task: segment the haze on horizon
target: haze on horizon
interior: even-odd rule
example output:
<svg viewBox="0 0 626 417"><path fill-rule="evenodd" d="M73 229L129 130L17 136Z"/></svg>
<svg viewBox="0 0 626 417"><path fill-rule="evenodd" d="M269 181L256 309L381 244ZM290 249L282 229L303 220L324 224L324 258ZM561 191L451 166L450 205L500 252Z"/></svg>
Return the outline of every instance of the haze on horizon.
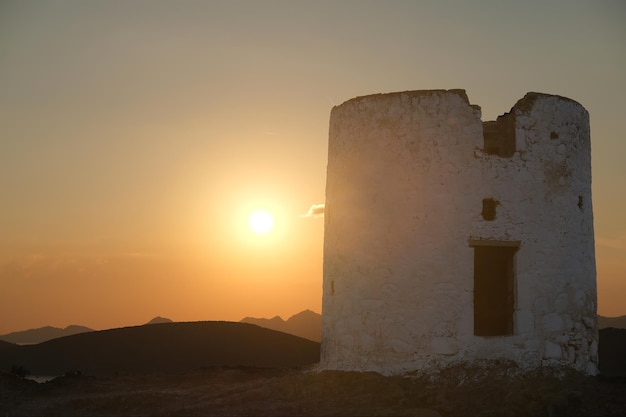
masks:
<svg viewBox="0 0 626 417"><path fill-rule="evenodd" d="M622 122L626 89L626 4L620 1L482 2L440 1L180 1L86 2L80 1L30 2L7 0L0 2L0 315L0 334L37 327L77 324L99 329L141 324L158 315L178 321L228 320L279 315L285 319L306 309L321 313L323 222L316 205L324 203L329 113L332 107L352 98L369 94L422 89L465 89L472 103L482 107L483 120L493 120L530 91L561 95L580 102L590 113L599 315L626 315L626 220L621 209L626 206L626 125ZM272 229L265 233L255 233L247 226L252 212L262 210L272 214Z"/></svg>

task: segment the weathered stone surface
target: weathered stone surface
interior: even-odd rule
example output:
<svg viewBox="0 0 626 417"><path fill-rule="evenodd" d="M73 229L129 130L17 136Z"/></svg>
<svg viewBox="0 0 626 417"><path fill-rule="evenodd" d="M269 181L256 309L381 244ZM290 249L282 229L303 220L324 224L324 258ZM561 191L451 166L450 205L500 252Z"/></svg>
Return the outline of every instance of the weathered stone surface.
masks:
<svg viewBox="0 0 626 417"><path fill-rule="evenodd" d="M566 366L592 374L597 367L597 323L589 319L596 314L596 285L592 206L589 114L578 102L557 96L530 92L497 121L482 124L479 106L471 105L464 90L427 90L357 97L333 108L330 120L325 220L324 271L321 366L326 369L369 370L390 374L440 367L483 359L508 359L527 369L545 364ZM513 261L511 319L506 328L494 330L498 336L482 335L475 322L491 320L475 316L475 261L481 246L500 249Z"/></svg>
<svg viewBox="0 0 626 417"><path fill-rule="evenodd" d="M553 343L549 341L546 341L545 348L544 358L549 359L560 359L562 355L562 350L560 345L558 344Z"/></svg>
<svg viewBox="0 0 626 417"><path fill-rule="evenodd" d="M551 313L546 315L543 319L543 323L544 331L548 332L561 331L564 329L564 325L563 320L560 315L555 313Z"/></svg>

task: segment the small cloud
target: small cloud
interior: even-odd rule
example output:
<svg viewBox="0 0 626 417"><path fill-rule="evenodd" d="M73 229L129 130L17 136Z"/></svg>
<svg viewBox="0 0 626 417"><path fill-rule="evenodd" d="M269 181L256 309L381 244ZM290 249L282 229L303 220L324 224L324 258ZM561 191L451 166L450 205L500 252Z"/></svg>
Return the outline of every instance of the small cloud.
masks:
<svg viewBox="0 0 626 417"><path fill-rule="evenodd" d="M301 217L306 218L317 218L322 217L324 216L325 204L313 204L309 209L307 213L303 215L301 215Z"/></svg>
<svg viewBox="0 0 626 417"><path fill-rule="evenodd" d="M97 265L101 265L108 264L109 262L109 260L103 257L98 257L95 262L96 262Z"/></svg>

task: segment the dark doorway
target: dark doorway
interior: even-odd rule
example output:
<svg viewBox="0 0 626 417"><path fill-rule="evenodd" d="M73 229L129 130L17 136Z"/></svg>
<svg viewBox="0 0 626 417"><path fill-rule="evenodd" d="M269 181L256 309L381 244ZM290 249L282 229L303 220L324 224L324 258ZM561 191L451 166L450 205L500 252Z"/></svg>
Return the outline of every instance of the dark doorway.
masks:
<svg viewBox="0 0 626 417"><path fill-rule="evenodd" d="M513 334L514 288L514 256L518 248L517 246L482 246L475 246L474 261L474 334L478 336L500 336Z"/></svg>

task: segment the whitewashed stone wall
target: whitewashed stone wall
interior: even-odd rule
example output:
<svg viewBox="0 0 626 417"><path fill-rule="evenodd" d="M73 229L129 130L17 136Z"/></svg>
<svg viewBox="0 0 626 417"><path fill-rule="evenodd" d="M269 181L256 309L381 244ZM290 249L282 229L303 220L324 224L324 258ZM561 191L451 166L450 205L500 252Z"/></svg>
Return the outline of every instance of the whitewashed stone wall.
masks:
<svg viewBox="0 0 626 417"><path fill-rule="evenodd" d="M372 95L353 99L333 108L331 112L326 194L321 369L377 371L386 374L395 374L481 360L510 359L527 369L550 365L571 367L588 374L597 374L596 278L591 190L590 134L588 113L579 103L563 97L534 93L527 94L503 117L513 121L514 151L510 157L485 152L480 107L470 104L464 90L431 90ZM519 243L515 258L513 335L487 337L474 335L474 249L469 242L489 240ZM497 200L496 217L489 222L481 215L483 199Z"/></svg>

